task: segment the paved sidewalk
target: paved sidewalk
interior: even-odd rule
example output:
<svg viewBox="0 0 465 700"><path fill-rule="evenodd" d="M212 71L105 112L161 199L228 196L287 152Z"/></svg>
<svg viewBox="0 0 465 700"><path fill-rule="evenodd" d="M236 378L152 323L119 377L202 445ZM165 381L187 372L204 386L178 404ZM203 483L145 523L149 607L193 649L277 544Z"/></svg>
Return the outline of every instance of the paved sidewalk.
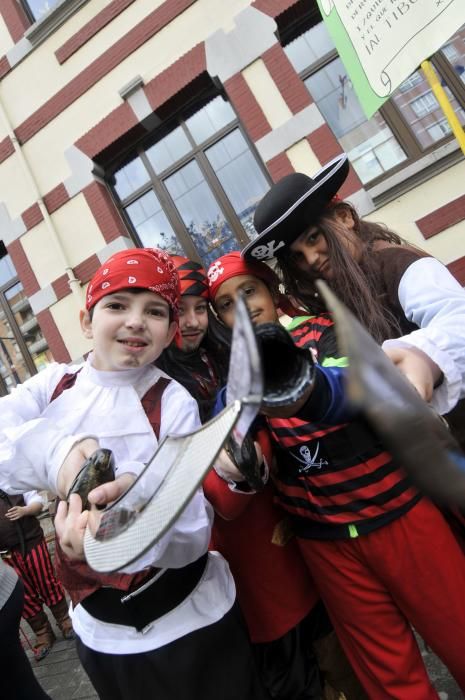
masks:
<svg viewBox="0 0 465 700"><path fill-rule="evenodd" d="M48 615L57 637L57 641L48 656L40 662L36 664L31 651L27 652L36 676L44 689L53 700L94 700L98 698L78 658L74 641L68 641L63 639L52 616ZM439 694L440 700L465 700L465 698L444 666L433 653L426 649L424 644L420 640L420 647L430 676ZM49 548L52 558L54 553L53 528L50 518L46 516L40 520L49 544ZM24 631L22 640L27 650L27 639L32 643L34 638L33 633L23 620L20 628Z"/></svg>

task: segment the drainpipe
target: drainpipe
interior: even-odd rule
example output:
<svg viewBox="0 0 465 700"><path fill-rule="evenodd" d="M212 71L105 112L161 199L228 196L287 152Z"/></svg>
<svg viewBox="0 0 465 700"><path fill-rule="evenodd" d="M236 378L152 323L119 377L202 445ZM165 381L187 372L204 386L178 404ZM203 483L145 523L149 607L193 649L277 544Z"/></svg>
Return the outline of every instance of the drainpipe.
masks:
<svg viewBox="0 0 465 700"><path fill-rule="evenodd" d="M12 127L5 108L0 97L0 118L6 131L14 146L15 153L18 155L22 168L23 172L31 187L45 223L53 241L57 254L66 273L68 278L68 284L76 300L80 309L83 303L81 282L76 277L67 257L58 235L57 230L46 207L31 169Z"/></svg>

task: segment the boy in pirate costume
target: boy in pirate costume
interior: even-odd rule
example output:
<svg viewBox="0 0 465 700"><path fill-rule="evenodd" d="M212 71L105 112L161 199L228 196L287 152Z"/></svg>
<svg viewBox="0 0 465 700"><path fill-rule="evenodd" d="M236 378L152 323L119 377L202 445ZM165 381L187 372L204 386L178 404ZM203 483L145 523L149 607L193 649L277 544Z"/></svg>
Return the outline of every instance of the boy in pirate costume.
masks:
<svg viewBox="0 0 465 700"><path fill-rule="evenodd" d="M276 480L282 505L290 512L299 547L323 598L339 638L371 700L438 699L429 679L411 628L412 624L447 666L463 690L465 685L462 651L464 641L465 605L461 592L465 583L465 559L441 512L411 484L406 475L365 422L357 418L335 426L322 423L305 405L293 418L268 418L278 464ZM320 317L323 307L312 281L317 277L323 277L333 289L351 294L372 251L385 266L396 259L399 274L401 261L412 260L412 249L402 247L395 235L379 226L369 229L355 222L351 208L333 198L349 173L346 155L336 158L312 178L297 173L275 184L257 207L254 223L259 236L241 252L246 262L277 257L290 293ZM361 283L351 309L360 317L364 315L367 326L377 338L396 310L388 305L383 313L373 304L366 288ZM368 265L373 284L384 279ZM307 346L306 338L293 335L298 346ZM302 466L306 448L311 456L319 455ZM307 338L318 344L320 329ZM324 355L317 346L318 362L324 362ZM346 257L350 260L342 272L340 262Z"/></svg>
<svg viewBox="0 0 465 700"><path fill-rule="evenodd" d="M194 430L199 424L197 405L184 389L152 364L171 341L176 331L179 279L172 262L164 252L154 249L131 249L115 254L97 270L87 289L86 308L80 315L83 334L93 341L93 350L84 364L75 366L53 365L1 400L0 485L7 481L15 491L30 482L65 497L73 477L84 459L99 445L114 451L117 480L96 489L93 502L108 502L122 491L114 485L130 483L151 457L163 435ZM212 510L199 489L172 527L147 553L119 574L97 575L83 561L71 560L61 553L61 568L72 599L72 621L77 635L78 654L99 695L103 700L141 700L149 694L168 700L267 698L257 678L246 634L236 608L234 584L225 560L217 553L207 554L211 525ZM69 509L61 502L55 522L64 552L71 553L82 538L82 527L86 520L77 494L70 497ZM138 600L136 607L121 602L129 591Z"/></svg>
<svg viewBox="0 0 465 700"><path fill-rule="evenodd" d="M39 662L48 654L56 638L47 616L43 608L43 602L49 607L65 639L74 638L64 589L56 577L43 532L37 517L43 511L43 500L36 490L16 496L10 496L0 489L0 548L3 560L14 569L21 579L24 586L24 598L23 617L35 633L36 641L33 648L35 659Z"/></svg>
<svg viewBox="0 0 465 700"><path fill-rule="evenodd" d="M171 255L171 257L180 278L179 328L174 341L162 354L157 361L157 366L182 384L197 401L202 423L210 418L217 392L226 382L229 349L223 330L210 309L208 297L208 282L205 271L199 263L182 256Z"/></svg>

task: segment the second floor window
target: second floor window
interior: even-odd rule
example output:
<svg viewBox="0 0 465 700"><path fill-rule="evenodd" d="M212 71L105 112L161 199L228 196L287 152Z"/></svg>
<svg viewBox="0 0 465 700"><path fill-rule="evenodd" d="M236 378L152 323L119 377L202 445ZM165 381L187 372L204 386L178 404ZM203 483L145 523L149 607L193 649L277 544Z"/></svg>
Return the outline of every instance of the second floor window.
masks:
<svg viewBox="0 0 465 700"><path fill-rule="evenodd" d="M163 134L147 145L141 148L113 172L113 187L122 210L139 243L143 246L159 247L170 252L200 259L207 265L225 252L242 248L254 234L253 215L258 202L270 187L267 175L248 142L230 104L220 96L216 96L190 116L177 119L165 127Z"/></svg>
<svg viewBox="0 0 465 700"><path fill-rule="evenodd" d="M366 119L349 77L323 22L319 22L287 44L285 48L287 56L302 79L329 126L345 151L363 183L375 184L385 176L415 160L436 147L440 141L451 137L451 130L437 101L422 71L417 70L403 82L391 97L371 119ZM443 86L461 123L465 125L465 29L461 28L433 58L434 64L440 75Z"/></svg>
<svg viewBox="0 0 465 700"><path fill-rule="evenodd" d="M25 9L27 13L30 17L33 22L38 20L57 4L59 0L23 0L23 4Z"/></svg>

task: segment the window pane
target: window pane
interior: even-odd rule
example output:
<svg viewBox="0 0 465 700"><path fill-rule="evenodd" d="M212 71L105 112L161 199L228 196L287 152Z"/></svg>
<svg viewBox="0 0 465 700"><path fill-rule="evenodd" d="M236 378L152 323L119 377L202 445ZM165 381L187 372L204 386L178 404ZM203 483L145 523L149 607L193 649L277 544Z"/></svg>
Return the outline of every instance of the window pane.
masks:
<svg viewBox="0 0 465 700"><path fill-rule="evenodd" d="M139 237L144 247L156 247L174 254L185 254L154 192L150 191L141 197L135 202L128 206L125 210Z"/></svg>
<svg viewBox="0 0 465 700"><path fill-rule="evenodd" d="M229 103L219 96L211 101L204 107L193 115L193 116L186 120L186 124L196 143L199 144L203 142L236 118L234 112Z"/></svg>
<svg viewBox="0 0 465 700"><path fill-rule="evenodd" d="M367 183L405 160L406 156L393 134L380 114L376 113L369 121L366 118L341 60L338 58L305 80L305 84L330 127L342 146L363 183Z"/></svg>
<svg viewBox="0 0 465 700"><path fill-rule="evenodd" d="M191 150L191 146L186 135L181 127L177 127L165 137L151 147L147 151L147 155L156 173L158 174L170 166Z"/></svg>
<svg viewBox="0 0 465 700"><path fill-rule="evenodd" d="M439 104L431 90L428 82L422 72L417 71L396 90L391 98L401 113L403 118L420 145L424 150L451 133L450 127ZM465 113L447 86L443 85L453 108L462 125L465 124Z"/></svg>
<svg viewBox="0 0 465 700"><path fill-rule="evenodd" d="M258 203L269 188L269 184L264 176L239 129L238 128L206 151L207 156L243 227L251 239L256 234L253 225L253 214Z"/></svg>
<svg viewBox="0 0 465 700"><path fill-rule="evenodd" d="M29 9L33 17L37 20L39 19L54 6L57 4L58 0L27 0L26 5Z"/></svg>
<svg viewBox="0 0 465 700"><path fill-rule="evenodd" d="M114 187L121 201L125 199L149 181L149 175L139 156L134 159L114 173L115 184Z"/></svg>
<svg viewBox="0 0 465 700"><path fill-rule="evenodd" d="M454 69L461 81L465 83L465 28L463 28L456 33L442 49L442 52Z"/></svg>
<svg viewBox="0 0 465 700"><path fill-rule="evenodd" d="M8 255L1 259L0 260L0 286L2 286L12 279L17 276L17 274L9 255Z"/></svg>
<svg viewBox="0 0 465 700"><path fill-rule="evenodd" d="M33 360L37 370L40 371L53 361L52 355L48 347L47 341L43 335L39 325L30 305L28 299L23 290L21 283L18 283L5 292L5 298L11 309L15 318L16 323L26 344L29 353ZM16 355L15 368L22 382L30 375L16 341L12 341L12 345L15 349ZM13 357L11 350L7 342L6 346L9 351L10 357Z"/></svg>
<svg viewBox="0 0 465 700"><path fill-rule="evenodd" d="M180 214L197 250L205 266L224 253L241 247L234 235L200 170L196 161L192 161L164 181L167 188Z"/></svg>
<svg viewBox="0 0 465 700"><path fill-rule="evenodd" d="M304 33L296 39L287 45L284 49L295 70L299 73L324 56L335 48L334 44L323 22L321 22Z"/></svg>

